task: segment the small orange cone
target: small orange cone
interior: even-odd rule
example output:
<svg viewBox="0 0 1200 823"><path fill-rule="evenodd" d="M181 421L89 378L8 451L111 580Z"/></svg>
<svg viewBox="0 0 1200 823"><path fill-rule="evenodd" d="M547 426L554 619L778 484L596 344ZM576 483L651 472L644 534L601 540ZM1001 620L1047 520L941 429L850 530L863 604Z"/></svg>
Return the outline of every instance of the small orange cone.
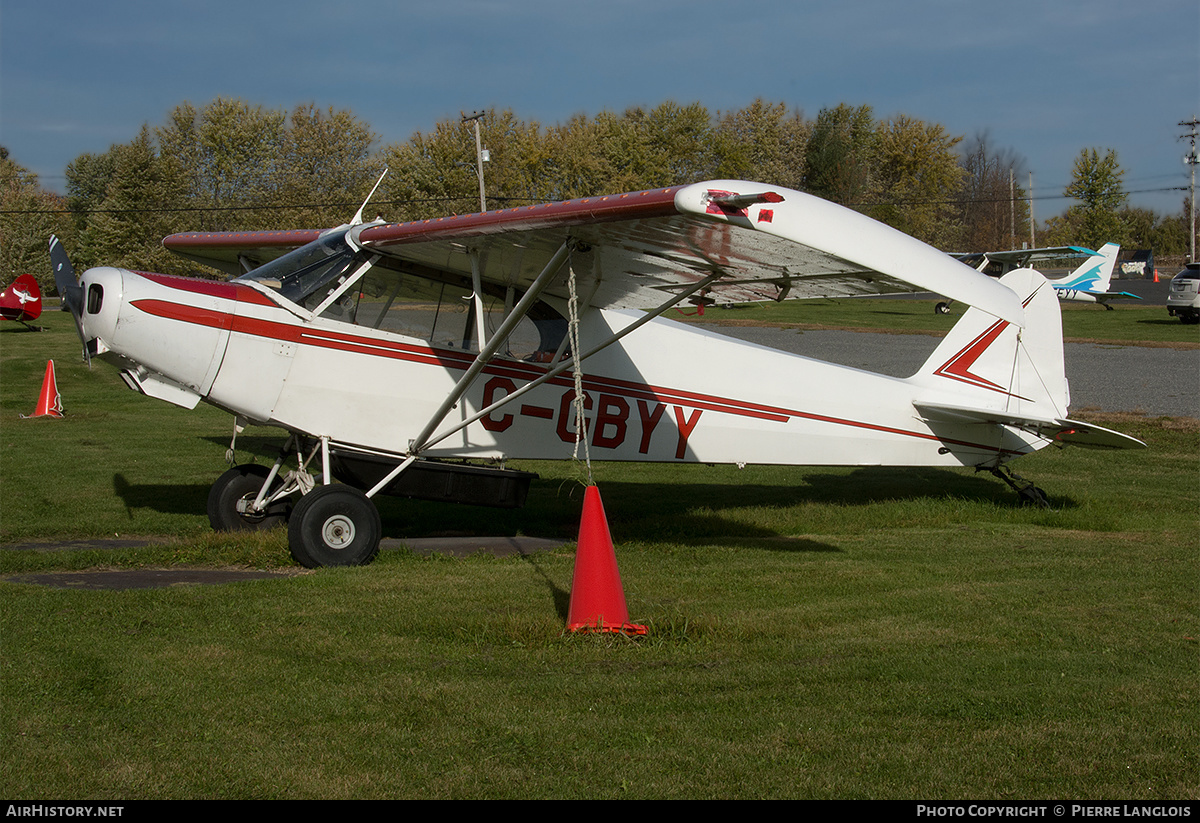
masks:
<svg viewBox="0 0 1200 823"><path fill-rule="evenodd" d="M597 486L587 486L585 494L566 629L570 632L586 632L593 631L639 635L647 634L646 626L629 623L627 608L608 525Z"/></svg>
<svg viewBox="0 0 1200 823"><path fill-rule="evenodd" d="M32 417L48 416L59 418L63 417L61 398L56 383L53 359L49 360L47 366L38 402Z"/></svg>

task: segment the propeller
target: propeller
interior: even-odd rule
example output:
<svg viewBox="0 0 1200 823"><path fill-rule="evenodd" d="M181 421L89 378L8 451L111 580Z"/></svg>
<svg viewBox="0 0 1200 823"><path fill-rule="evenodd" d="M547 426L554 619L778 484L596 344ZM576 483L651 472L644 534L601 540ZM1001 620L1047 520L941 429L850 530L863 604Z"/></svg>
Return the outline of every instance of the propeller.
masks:
<svg viewBox="0 0 1200 823"><path fill-rule="evenodd" d="M49 242L50 256L55 279L56 288L61 298L61 306L62 310L71 312L83 347L83 357L90 369L91 363L85 334L82 323L83 301L83 289L78 283L76 274L65 250L56 236L52 235Z"/></svg>

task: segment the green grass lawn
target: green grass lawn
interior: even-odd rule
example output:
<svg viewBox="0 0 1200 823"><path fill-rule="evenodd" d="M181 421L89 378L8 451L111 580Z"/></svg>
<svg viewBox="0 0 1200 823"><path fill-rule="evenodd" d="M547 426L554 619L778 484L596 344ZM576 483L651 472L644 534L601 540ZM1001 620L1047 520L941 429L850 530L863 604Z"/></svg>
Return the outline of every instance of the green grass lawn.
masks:
<svg viewBox="0 0 1200 823"><path fill-rule="evenodd" d="M129 591L64 590L0 580L0 795L32 799L239 798L624 798L1199 799L1200 783L1198 558L1200 549L1200 432L1195 421L1130 417L1100 421L1147 441L1149 450L1117 453L1047 449L1015 465L1051 495L1051 509L1021 508L1007 486L967 470L596 465L632 618L651 629L644 640L563 635L573 564L572 547L522 558L449 559L388 550L369 568L302 570L291 563L283 531L251 536L213 535L203 511L209 485L223 469L232 420L209 407L189 412L135 395L107 365L82 366L69 317L54 313L42 334L0 330L0 540L7 544L66 537L167 536L170 542L120 550L0 550L0 572L194 566L278 569L295 573L274 580ZM512 512L382 500L385 535L523 534L571 538L577 529L583 489L571 463L521 464L539 473L526 509ZM28 420L49 357L55 358L67 417ZM270 455L278 441L268 429L249 429L238 440L241 455Z"/></svg>

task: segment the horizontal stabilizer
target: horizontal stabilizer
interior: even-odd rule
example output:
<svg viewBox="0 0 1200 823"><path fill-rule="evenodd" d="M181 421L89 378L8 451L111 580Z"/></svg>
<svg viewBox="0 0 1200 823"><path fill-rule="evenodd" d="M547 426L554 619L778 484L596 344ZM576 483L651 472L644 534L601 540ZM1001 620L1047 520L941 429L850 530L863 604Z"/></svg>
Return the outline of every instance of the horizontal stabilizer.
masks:
<svg viewBox="0 0 1200 823"><path fill-rule="evenodd" d="M994 410L920 402L913 405L928 419L956 422L970 421L1015 427L1064 444L1092 448L1124 449L1131 448L1145 448L1146 444L1138 439L1098 426L1080 421L1062 418L1042 418L1025 415L1014 415Z"/></svg>
<svg viewBox="0 0 1200 823"><path fill-rule="evenodd" d="M1054 438L1059 442L1091 448L1123 449L1128 448L1147 448L1144 442L1132 437L1106 428L1076 420L1065 419L1060 421L1064 427Z"/></svg>
<svg viewBox="0 0 1200 823"><path fill-rule="evenodd" d="M919 402L913 404L927 419L951 422L976 422L1015 426L1028 429L1045 429L1052 430L1059 428L1062 421L1056 418L1009 414L998 410Z"/></svg>

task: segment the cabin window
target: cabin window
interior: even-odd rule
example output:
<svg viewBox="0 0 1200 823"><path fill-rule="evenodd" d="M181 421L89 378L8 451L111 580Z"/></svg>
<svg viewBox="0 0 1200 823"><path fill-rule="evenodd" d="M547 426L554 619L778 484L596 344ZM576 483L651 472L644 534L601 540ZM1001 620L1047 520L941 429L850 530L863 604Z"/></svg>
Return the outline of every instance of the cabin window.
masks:
<svg viewBox="0 0 1200 823"><path fill-rule="evenodd" d="M478 351L475 311L471 289L375 265L348 292L344 300L329 307L323 316L428 341L433 347ZM516 359L531 360L549 360L565 335L566 321L549 307L541 303L519 322L500 354ZM505 296L486 294L484 301L485 339L490 340L520 295L516 294L506 301Z"/></svg>

